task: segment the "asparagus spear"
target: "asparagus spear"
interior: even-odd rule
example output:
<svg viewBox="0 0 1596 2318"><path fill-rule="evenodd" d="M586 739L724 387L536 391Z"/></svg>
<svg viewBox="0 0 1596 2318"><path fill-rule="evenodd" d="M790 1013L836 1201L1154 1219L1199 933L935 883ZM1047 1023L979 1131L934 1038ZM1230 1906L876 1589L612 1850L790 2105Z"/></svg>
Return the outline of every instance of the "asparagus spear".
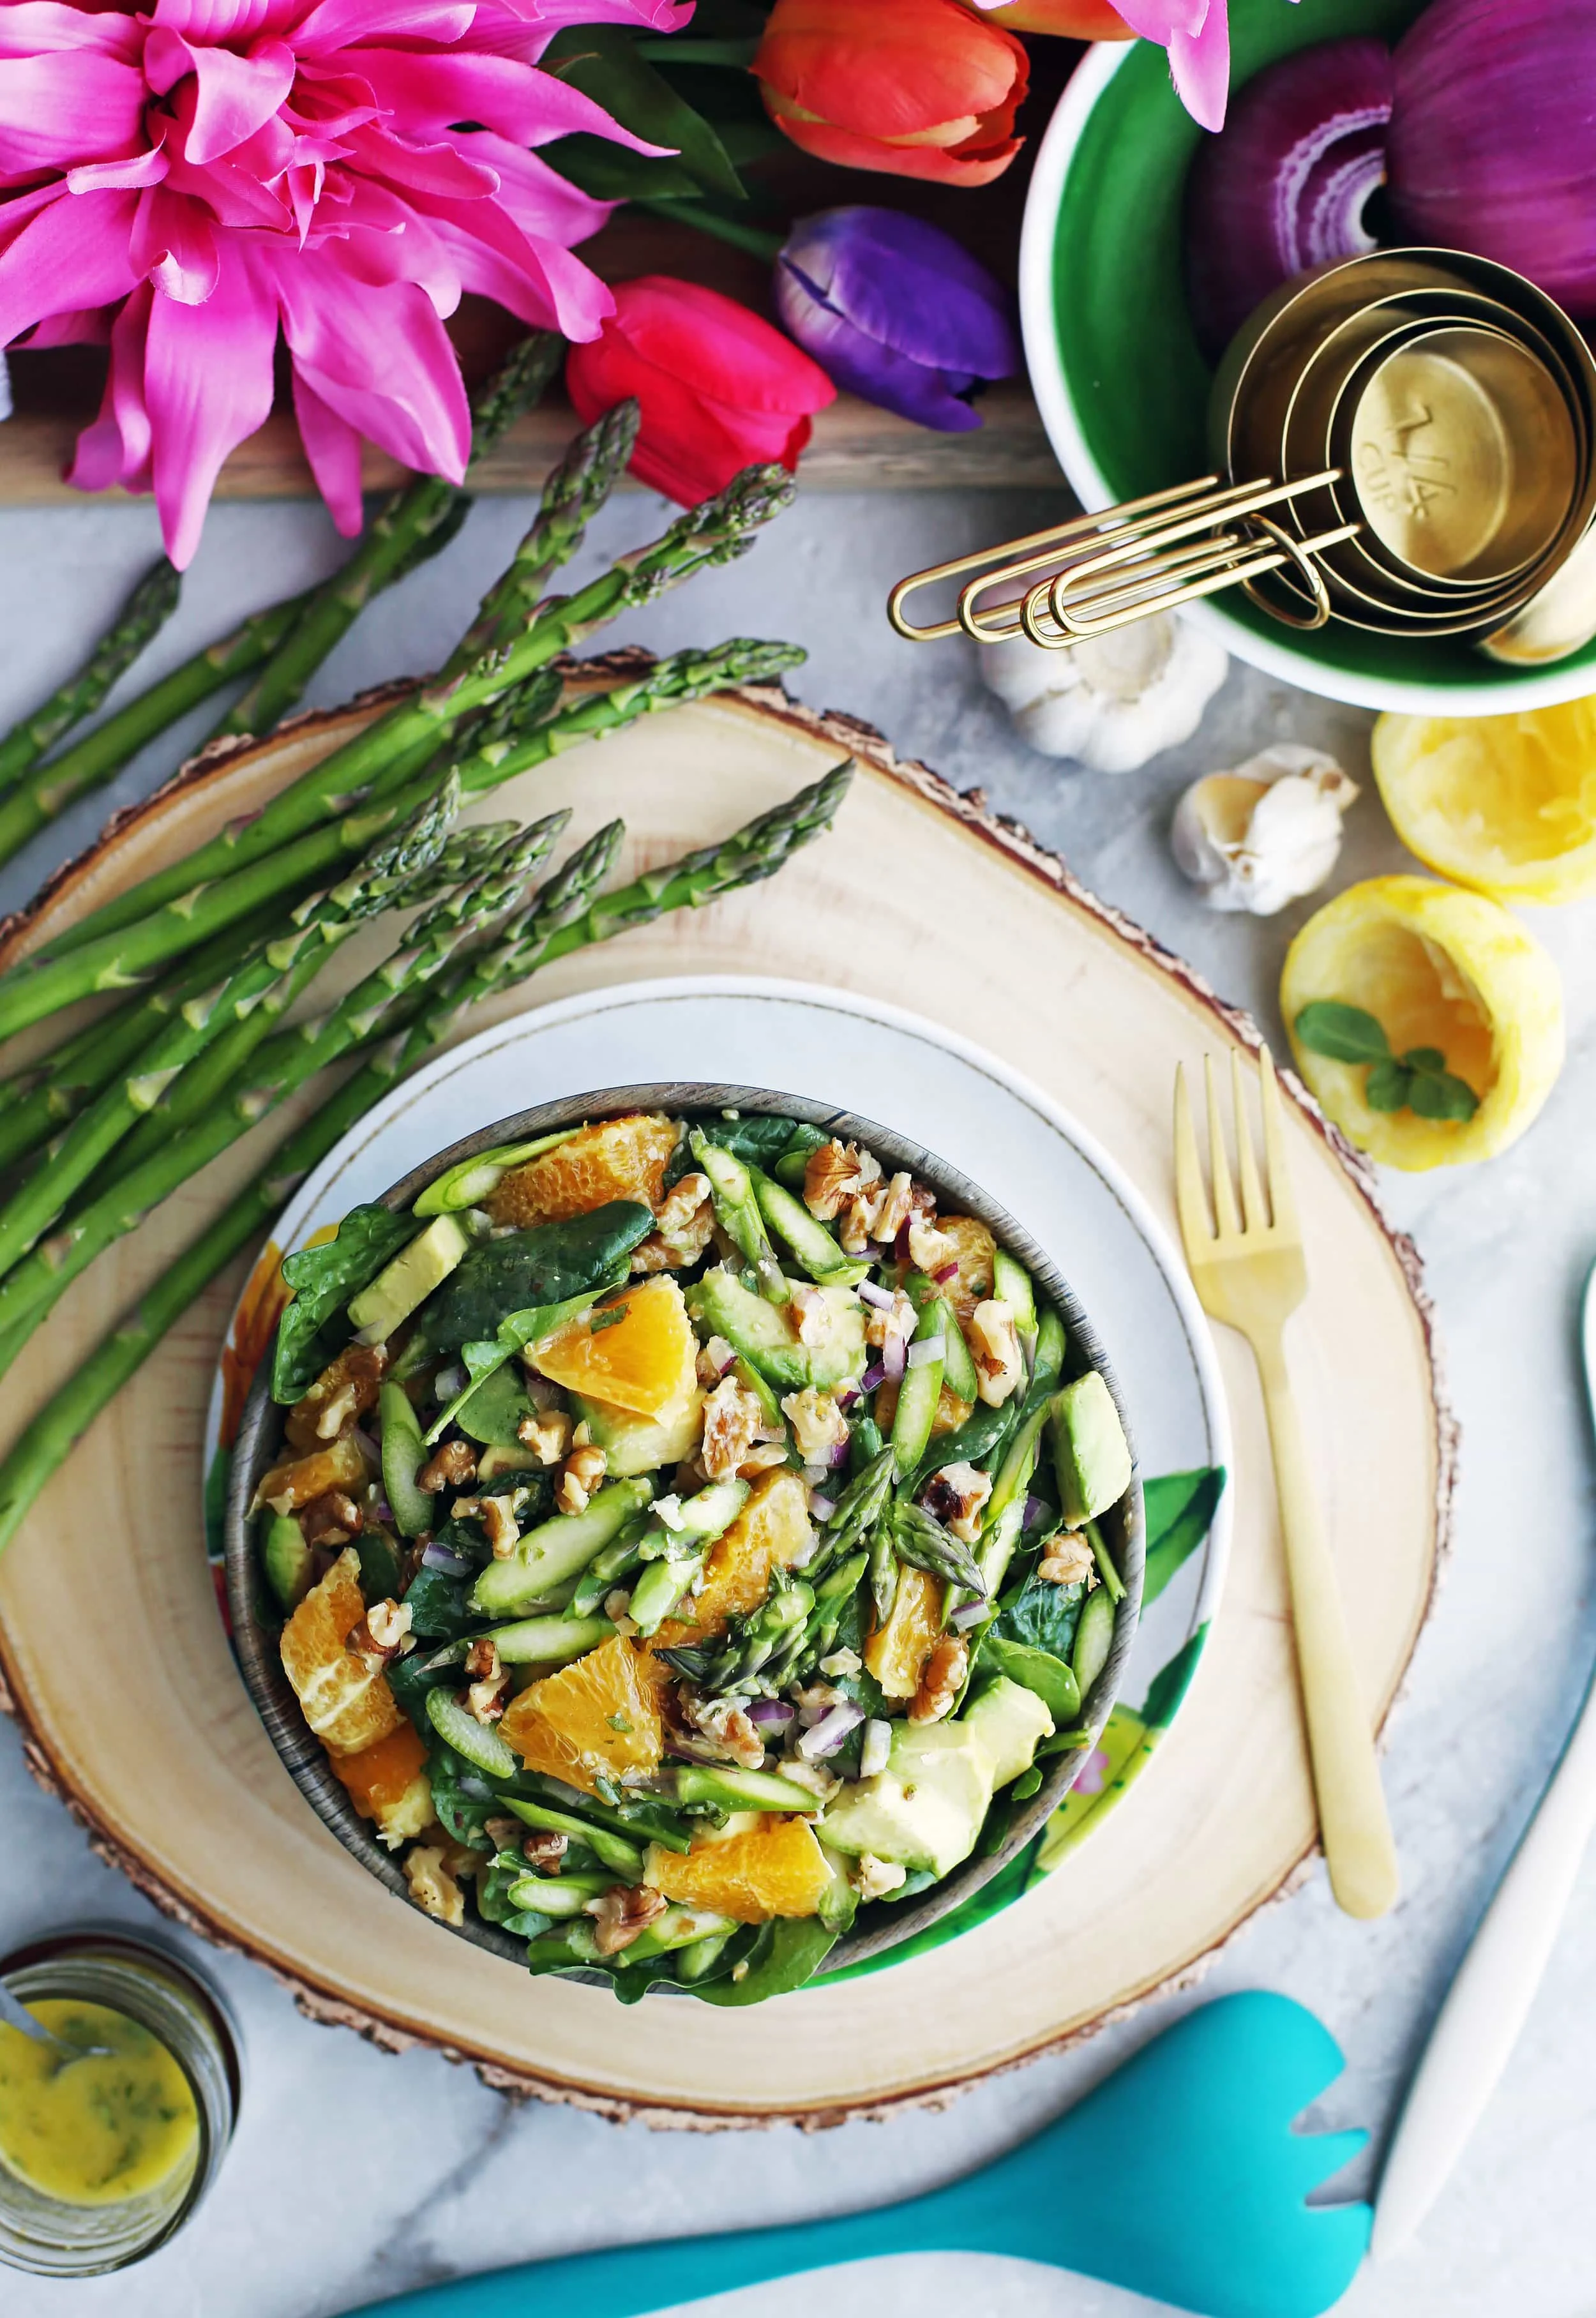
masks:
<svg viewBox="0 0 1596 2318"><path fill-rule="evenodd" d="M376 516L347 562L310 597L291 632L252 685L215 728L215 735L269 732L300 698L308 682L374 596L409 574L419 562L441 552L459 529L472 504L466 491L439 477L424 476L392 494ZM523 342L480 395L473 408L471 467L489 454L516 417L540 400L564 354L564 341L557 333L536 332Z"/></svg>
<svg viewBox="0 0 1596 2318"><path fill-rule="evenodd" d="M55 759L31 770L12 793L0 801L0 864L13 858L27 841L78 796L105 783L149 741L228 683L266 660L290 632L310 597L305 593L256 615L229 636L199 652Z"/></svg>
<svg viewBox="0 0 1596 2318"><path fill-rule="evenodd" d="M247 827L233 829L98 910L0 978L0 1038L101 985L67 966L70 953L92 948L215 878L224 878L404 778L457 729L463 716L492 704L626 609L646 603L704 568L748 553L758 528L790 503L794 487L783 468L772 465L747 468L723 492L678 518L657 541L630 553L573 596L536 607L520 638L484 655L465 672L419 690L286 789Z"/></svg>
<svg viewBox="0 0 1596 2318"><path fill-rule="evenodd" d="M7 786L20 777L70 730L94 713L112 686L147 646L176 607L181 589L180 575L164 556L138 583L117 618L81 669L30 716L22 721L0 744L0 786Z"/></svg>
<svg viewBox="0 0 1596 2318"><path fill-rule="evenodd" d="M0 1273L11 1269L61 1212L74 1193L166 1092L180 1073L231 1025L275 1000L279 1007L290 1002L332 950L366 918L393 905L437 859L459 804L458 785L447 781L442 793L389 843L374 849L346 880L299 905L283 933L259 945L219 984L187 1002L121 1074L73 1121L51 1148L48 1165L31 1174L0 1208Z"/></svg>
<svg viewBox="0 0 1596 2318"><path fill-rule="evenodd" d="M847 762L715 846L705 847L592 904L587 864L596 879L616 839L614 830L601 831L546 885L530 906L441 992L437 1005L418 1007L404 1028L384 1038L361 1065L279 1149L260 1175L168 1270L144 1299L35 1417L0 1468L0 1550L8 1543L38 1494L88 1426L211 1279L269 1224L305 1176L400 1078L450 1036L464 1006L517 983L550 959L677 907L695 907L776 874L790 857L829 825L847 792L853 767ZM48 1286L21 1320L4 1306L24 1271L47 1261L42 1248L0 1287L0 1371L10 1363L49 1307L94 1256L214 1155L191 1137L179 1137L152 1162L143 1184L121 1183L121 1221L108 1229L109 1215L59 1253ZM256 1123L272 1103L255 1098L236 1133ZM342 1012L358 1038L363 1012L345 1000ZM375 1009L378 1028L394 1010Z"/></svg>

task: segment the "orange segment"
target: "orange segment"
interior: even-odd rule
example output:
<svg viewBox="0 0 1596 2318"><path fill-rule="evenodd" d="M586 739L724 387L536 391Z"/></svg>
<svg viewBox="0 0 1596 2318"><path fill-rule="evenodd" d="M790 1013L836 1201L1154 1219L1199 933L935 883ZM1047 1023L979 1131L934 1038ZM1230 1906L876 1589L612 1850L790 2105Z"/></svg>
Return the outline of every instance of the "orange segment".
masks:
<svg viewBox="0 0 1596 2318"><path fill-rule="evenodd" d="M943 1581L915 1567L902 1567L886 1624L871 1634L864 1649L865 1663L888 1698L901 1700L914 1697L926 1659L942 1631Z"/></svg>
<svg viewBox="0 0 1596 2318"><path fill-rule="evenodd" d="M662 1196L664 1170L679 1138L677 1124L659 1114L635 1114L587 1126L562 1144L503 1176L486 1204L496 1222L523 1226L578 1216L614 1200L635 1200L654 1208Z"/></svg>
<svg viewBox="0 0 1596 2318"><path fill-rule="evenodd" d="M626 1771L653 1771L661 1760L664 1732L656 1693L659 1676L650 1655L615 1635L567 1667L527 1686L510 1703L498 1727L531 1770L595 1793L599 1775L616 1783Z"/></svg>
<svg viewBox="0 0 1596 2318"><path fill-rule="evenodd" d="M534 1366L550 1380L585 1397L655 1419L693 1395L697 1346L680 1288L673 1278L659 1275L569 1322L537 1349Z"/></svg>
<svg viewBox="0 0 1596 2318"><path fill-rule="evenodd" d="M968 1320L977 1303L991 1296L994 1276L995 1241L988 1226L973 1217L951 1216L937 1217L937 1228L953 1239L958 1271L954 1279L943 1284L943 1292L962 1323Z"/></svg>
<svg viewBox="0 0 1596 2318"><path fill-rule="evenodd" d="M650 1847L646 1880L669 1900L713 1911L742 1923L758 1923L774 1917L811 1917L816 1912L831 1880L826 1859L808 1822L793 1817L721 1838L697 1839L688 1855Z"/></svg>
<svg viewBox="0 0 1596 2318"><path fill-rule="evenodd" d="M369 1747L395 1730L402 1718L386 1677L346 1648L346 1637L363 1618L365 1604L358 1581L359 1558L353 1548L345 1548L322 1580L309 1591L283 1627L281 1643L282 1662L309 1724L331 1752L352 1754Z"/></svg>
<svg viewBox="0 0 1596 2318"><path fill-rule="evenodd" d="M347 1433L324 1448L278 1463L263 1477L256 1491L253 1510L266 1505L282 1514L295 1511L333 1488L354 1492L363 1489L368 1474L364 1458L353 1435Z"/></svg>
<svg viewBox="0 0 1596 2318"><path fill-rule="evenodd" d="M802 1477L791 1469L774 1469L756 1481L740 1515L711 1549L702 1590L686 1606L683 1618L668 1621L657 1637L661 1647L700 1641L722 1631L731 1617L747 1614L764 1602L775 1568L790 1566L801 1557L813 1537Z"/></svg>
<svg viewBox="0 0 1596 2318"><path fill-rule="evenodd" d="M351 1755L331 1755L331 1765L360 1814L375 1821L381 1837L390 1845L421 1834L433 1819L434 1807L424 1744L411 1722L403 1721L385 1737Z"/></svg>

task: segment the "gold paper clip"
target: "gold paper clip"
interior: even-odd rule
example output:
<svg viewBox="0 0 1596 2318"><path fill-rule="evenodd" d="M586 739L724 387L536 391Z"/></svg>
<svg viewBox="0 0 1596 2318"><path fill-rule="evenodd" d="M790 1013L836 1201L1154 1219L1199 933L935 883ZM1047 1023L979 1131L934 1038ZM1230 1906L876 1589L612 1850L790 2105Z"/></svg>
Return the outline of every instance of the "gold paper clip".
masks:
<svg viewBox="0 0 1596 2318"><path fill-rule="evenodd" d="M1238 584L1273 616L1296 627L1317 628L1330 617L1330 595L1314 558L1320 551L1357 535L1360 526L1352 522L1304 540L1286 531L1264 512L1339 481L1340 470L1330 469L1282 485L1265 480L1231 485L1212 475L1050 527L993 549L955 558L899 581L888 598L888 616L897 633L913 642L931 641L963 632L979 642L1003 642L1023 634L1045 648L1058 650ZM973 573L961 589L955 616L919 627L906 617L903 606L921 587ZM1255 592L1259 580L1287 566L1306 590L1307 610L1287 609ZM1047 566L1045 578L983 611L982 598Z"/></svg>

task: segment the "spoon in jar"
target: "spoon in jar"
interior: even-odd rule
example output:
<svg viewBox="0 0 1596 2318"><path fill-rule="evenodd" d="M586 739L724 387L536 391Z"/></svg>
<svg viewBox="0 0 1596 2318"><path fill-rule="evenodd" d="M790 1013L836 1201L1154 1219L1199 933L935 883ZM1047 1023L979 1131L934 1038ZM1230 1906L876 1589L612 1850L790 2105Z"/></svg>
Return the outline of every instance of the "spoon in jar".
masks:
<svg viewBox="0 0 1596 2318"><path fill-rule="evenodd" d="M63 2064L89 2057L111 2056L112 2048L102 2045L78 2044L59 2037L40 2022L22 2001L0 1980L0 2020L55 2051Z"/></svg>

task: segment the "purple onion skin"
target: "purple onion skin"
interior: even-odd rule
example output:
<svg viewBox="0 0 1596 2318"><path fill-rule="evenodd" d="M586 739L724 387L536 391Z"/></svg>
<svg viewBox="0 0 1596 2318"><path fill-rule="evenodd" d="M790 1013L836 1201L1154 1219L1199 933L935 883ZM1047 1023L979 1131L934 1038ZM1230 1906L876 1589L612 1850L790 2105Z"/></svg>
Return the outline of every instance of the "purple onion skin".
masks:
<svg viewBox="0 0 1596 2318"><path fill-rule="evenodd" d="M1205 355L1215 361L1255 309L1285 282L1314 266L1362 253L1376 245L1363 220L1364 205L1385 175L1385 129L1393 110L1393 59L1383 41L1361 35L1305 49L1257 74L1233 101L1224 130L1202 141L1188 179L1185 207L1186 283L1193 324Z"/></svg>
<svg viewBox="0 0 1596 2318"><path fill-rule="evenodd" d="M787 333L846 391L937 431L969 431L982 423L964 398L979 382L1009 377L1020 370L1021 357L1009 295L981 263L947 234L920 220L865 204L820 212L795 224L776 262L774 297Z"/></svg>
<svg viewBox="0 0 1596 2318"><path fill-rule="evenodd" d="M1395 49L1395 92L1388 148L1391 212L1404 238L1470 252L1513 267L1579 318L1596 318L1596 13L1583 0L1433 0Z"/></svg>

